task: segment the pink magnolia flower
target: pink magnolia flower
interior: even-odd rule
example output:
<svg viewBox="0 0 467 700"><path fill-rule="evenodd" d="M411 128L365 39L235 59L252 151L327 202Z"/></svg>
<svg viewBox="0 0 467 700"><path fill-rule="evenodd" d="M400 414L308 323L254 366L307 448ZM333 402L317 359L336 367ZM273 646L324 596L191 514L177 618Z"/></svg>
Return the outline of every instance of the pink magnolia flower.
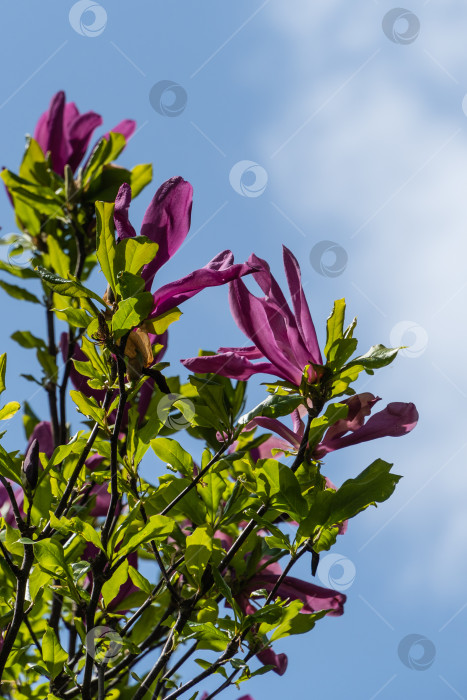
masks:
<svg viewBox="0 0 467 700"><path fill-rule="evenodd" d="M6 523L10 526L16 528L17 524L8 494L3 484L0 484L0 515L4 518ZM21 516L25 516L23 507L24 501L24 492L20 487L14 488L13 483L12 485L13 491Z"/></svg>
<svg viewBox="0 0 467 700"><path fill-rule="evenodd" d="M65 165L69 165L73 172L78 168L88 148L92 135L96 128L102 124L102 117L92 111L80 114L74 102L66 103L65 92L59 91L53 96L48 109L42 114L37 123L34 132L34 138L38 143L44 153L50 152L53 170L59 175L63 177ZM135 130L136 124L133 120L125 119L113 128L112 132L121 133L127 141ZM107 132L104 138L109 137Z"/></svg>
<svg viewBox="0 0 467 700"><path fill-rule="evenodd" d="M193 190L191 184L179 177L174 177L163 183L154 196L144 215L141 230L142 235L157 243L159 248L155 258L144 267L141 275L147 290L151 289L152 282L157 272L178 250L186 238L190 227ZM230 250L224 250L216 256L202 268L194 271L182 278L161 287L153 293L154 305L148 318L154 318L179 305L208 287L222 285L254 272L258 269L257 265L250 263L234 264L234 256ZM114 219L119 240L135 236L136 232L129 220L128 213L131 200L131 187L125 183L120 187L115 203Z"/></svg>
<svg viewBox="0 0 467 700"><path fill-rule="evenodd" d="M45 453L48 458L52 456L54 449L53 437L51 425L49 421L41 421L35 425L28 442L27 451L35 439L38 439L39 451Z"/></svg>
<svg viewBox="0 0 467 700"><path fill-rule="evenodd" d="M199 373L214 373L240 380L246 380L256 373L267 373L275 375L298 386L301 383L305 366L311 363L322 366L322 359L314 326L302 286L300 269L297 261L289 249L283 246L283 255L286 277L292 300L293 313L266 262L253 254L248 261L260 268L253 273L253 277L264 293L265 297L257 297L250 293L243 281L237 280L231 283L229 296L231 312L238 326L254 344L243 348L227 347L219 348L218 354L182 360L182 364L192 371ZM255 364L252 360L262 360Z"/></svg>
<svg viewBox="0 0 467 700"><path fill-rule="evenodd" d="M413 430L418 421L418 411L413 403L391 402L382 410L373 415L365 422L366 417L370 415L373 407L381 399L367 392L340 401L349 406L347 417L338 421L326 431L322 441L317 445L313 453L314 459L320 459L330 452L370 440L388 436L402 436ZM266 417L256 417L244 428L248 430L255 426L260 426L275 433L279 438L272 437L257 449L262 455L273 448L279 449L285 452L291 449L298 449L303 436L304 428L302 416L306 409L301 407L292 412L293 430L278 420Z"/></svg>

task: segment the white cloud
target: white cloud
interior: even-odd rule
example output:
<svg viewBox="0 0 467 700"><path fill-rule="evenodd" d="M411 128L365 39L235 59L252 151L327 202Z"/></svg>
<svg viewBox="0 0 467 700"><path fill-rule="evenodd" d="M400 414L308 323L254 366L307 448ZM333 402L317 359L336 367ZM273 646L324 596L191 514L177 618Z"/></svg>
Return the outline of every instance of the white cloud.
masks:
<svg viewBox="0 0 467 700"><path fill-rule="evenodd" d="M447 15L420 5L421 35L411 46L397 46L388 41L381 31L381 16L390 8L363 2L349 8L338 2L295 2L293 13L285 3L273 3L269 16L284 55L282 110L275 113L257 136L262 152L262 163L268 168L271 197L303 230L314 230L309 249L319 239L332 238L345 246L350 257L345 279L348 300L365 327L371 318L372 342L388 341L391 328L401 320L414 320L426 329L429 341L426 352L416 361L404 360L380 384L389 388L392 379L417 395L422 420L408 447L410 475L420 482L459 446L459 415L463 415L467 384L465 353L466 264L467 254L467 118L462 113L461 104L465 89L450 78L463 75L463 30L467 16L465 3L453 2ZM414 555L414 563L399 580L414 591L422 584L441 597L446 583L452 593L463 593L466 568L458 553L465 549L464 495L467 479L463 455L448 468L449 479L439 477L417 498L404 518L395 519L391 531ZM416 547L406 532L408 518L421 523L436 502L436 542L416 537ZM380 314L352 285L356 285L385 315ZM319 229L316 224L329 221L335 230ZM296 131L296 135L274 156L270 158ZM396 510L386 503L387 518ZM323 297L333 291L323 283ZM349 80L371 55L371 60ZM314 288L320 287L314 275ZM371 390L380 385L378 378ZM442 62L442 70L433 59Z"/></svg>

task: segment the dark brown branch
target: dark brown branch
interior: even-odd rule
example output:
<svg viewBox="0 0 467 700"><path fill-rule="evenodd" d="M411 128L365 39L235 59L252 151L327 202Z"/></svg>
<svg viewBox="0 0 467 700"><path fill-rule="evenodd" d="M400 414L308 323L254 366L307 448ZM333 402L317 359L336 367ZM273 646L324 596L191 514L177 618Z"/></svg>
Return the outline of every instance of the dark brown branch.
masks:
<svg viewBox="0 0 467 700"><path fill-rule="evenodd" d="M57 376L52 377L48 377L45 386L47 392L52 429L54 447L59 446L60 434L60 430L57 403ZM55 362L57 355L57 349L55 339L54 312L51 309L52 303L52 299L50 295L47 300L46 313L48 344L48 352Z"/></svg>
<svg viewBox="0 0 467 700"><path fill-rule="evenodd" d="M24 552L23 559L20 571L18 575L16 597L13 617L11 622L8 627L2 648L0 652L0 681L2 680L4 669L24 618L24 605L27 588L29 573L34 560L33 544L24 544Z"/></svg>

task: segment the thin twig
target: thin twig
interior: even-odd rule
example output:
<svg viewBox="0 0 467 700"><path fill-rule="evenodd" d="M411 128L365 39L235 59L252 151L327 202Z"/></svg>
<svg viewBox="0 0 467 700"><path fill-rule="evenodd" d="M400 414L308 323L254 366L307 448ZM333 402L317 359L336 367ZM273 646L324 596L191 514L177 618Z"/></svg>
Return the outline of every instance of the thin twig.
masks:
<svg viewBox="0 0 467 700"><path fill-rule="evenodd" d="M204 477L211 467L211 466L217 462L228 447L230 443L226 441L206 466L202 469L188 486L182 491L161 511L160 515L165 515L188 493L195 487L200 480Z"/></svg>

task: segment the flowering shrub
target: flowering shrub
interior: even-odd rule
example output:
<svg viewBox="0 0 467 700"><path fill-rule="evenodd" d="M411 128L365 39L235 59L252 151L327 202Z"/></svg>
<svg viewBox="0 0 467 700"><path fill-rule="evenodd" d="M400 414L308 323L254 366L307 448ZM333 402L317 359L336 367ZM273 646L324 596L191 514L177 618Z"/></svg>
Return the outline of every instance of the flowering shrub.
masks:
<svg viewBox="0 0 467 700"><path fill-rule="evenodd" d="M347 596L291 575L292 566L303 556L311 559L311 578L315 575L321 552L331 549L356 514L391 497L399 478L381 458L337 489L324 474L326 454L376 437L405 435L419 420L414 404L394 402L379 411L374 408L380 397L353 390L360 373L370 374L394 361L398 350L378 345L357 356L356 321L345 327L345 300L337 300L327 323L326 347L320 349L294 254L284 247L284 262L291 306L265 261L255 255L237 264L230 249L216 254L204 267L158 288L157 271L174 256L190 231L192 185L176 176L157 188L137 233L129 218L130 201L151 182L151 166L139 165L129 171L114 164L135 127L128 119L99 140L86 158L90 137L103 120L93 112L82 114L58 92L29 139L18 174L4 169L2 176L22 234L10 242L10 261L0 263L0 271L17 279L0 283L6 294L44 309L45 338L20 330L11 336L21 346L35 351L40 371L23 376L46 391L50 416L39 419L26 402L23 406L27 446L9 452L0 445L1 519L0 675L3 698L160 698L197 697L207 677L219 673L218 689L201 697L210 699L227 687L266 672L286 673L287 655L273 651L276 639L309 632L321 618L343 615ZM180 307L186 299L227 283L232 316L251 344L240 348L226 347L181 361L191 374L184 384L165 361L171 323L182 323ZM263 402L247 409L247 381L258 372L269 376ZM145 455L163 475L149 483L141 474L140 466ZM72 435L68 412L70 395L83 420L79 430ZM21 406L15 400L0 409L5 427ZM192 455L182 444L181 429L201 444ZM195 654L200 672L187 678L182 665ZM6 355L0 357L0 392L6 388ZM29 252L28 264L16 265L15 254ZM254 296L247 287L256 282L264 296Z"/></svg>

